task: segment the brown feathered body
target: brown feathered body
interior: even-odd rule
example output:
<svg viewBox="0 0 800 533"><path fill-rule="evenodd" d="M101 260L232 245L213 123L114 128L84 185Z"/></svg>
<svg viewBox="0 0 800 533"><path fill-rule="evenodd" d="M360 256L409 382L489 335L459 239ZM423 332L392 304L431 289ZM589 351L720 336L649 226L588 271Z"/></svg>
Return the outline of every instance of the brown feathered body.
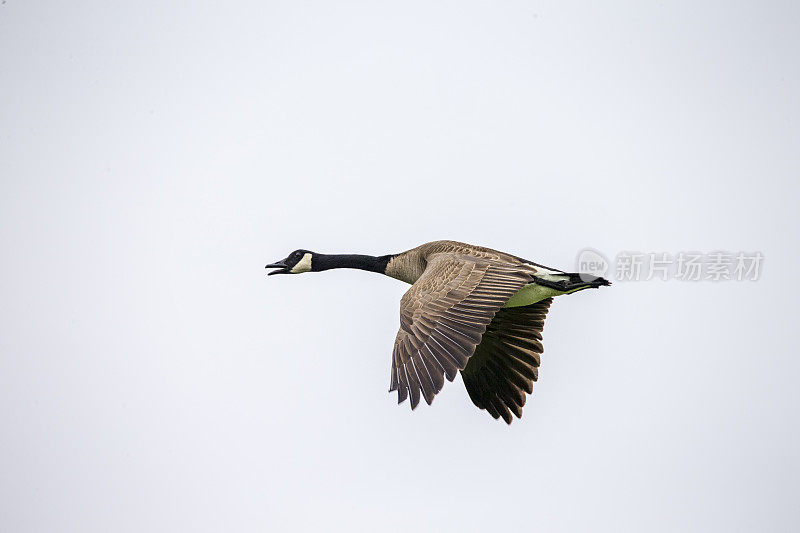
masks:
<svg viewBox="0 0 800 533"><path fill-rule="evenodd" d="M608 284L603 278L588 279L546 267L503 252L453 241L435 241L393 256L386 265L385 274L413 285L401 300L401 324L394 346L390 390L398 392L398 403L409 397L413 409L422 397L429 404L444 385L445 378L451 382L460 370L471 400L480 408L510 424L513 415L521 417L527 394L532 393L533 383L538 378L544 321L553 296Z"/></svg>

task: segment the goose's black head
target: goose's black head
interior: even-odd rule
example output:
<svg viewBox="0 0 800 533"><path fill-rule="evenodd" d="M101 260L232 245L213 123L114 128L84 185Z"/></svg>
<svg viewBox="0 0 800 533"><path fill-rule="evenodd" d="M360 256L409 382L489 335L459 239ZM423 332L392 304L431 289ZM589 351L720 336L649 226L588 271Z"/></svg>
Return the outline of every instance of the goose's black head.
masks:
<svg viewBox="0 0 800 533"><path fill-rule="evenodd" d="M279 274L297 274L312 271L312 265L315 254L311 251L299 249L292 252L289 256L282 260L271 264L267 264L265 268L269 268L277 269L268 273L268 275Z"/></svg>

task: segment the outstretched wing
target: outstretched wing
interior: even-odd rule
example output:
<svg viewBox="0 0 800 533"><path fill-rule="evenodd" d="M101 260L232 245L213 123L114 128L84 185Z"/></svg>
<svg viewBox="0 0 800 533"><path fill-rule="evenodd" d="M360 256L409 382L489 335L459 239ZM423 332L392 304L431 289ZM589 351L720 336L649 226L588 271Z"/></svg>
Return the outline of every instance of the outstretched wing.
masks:
<svg viewBox="0 0 800 533"><path fill-rule="evenodd" d="M442 253L430 257L426 270L401 299L401 324L394 346L390 391L398 390L398 404L410 396L412 409L416 407L421 395L429 405L443 386L445 377L452 382L458 371L464 369L490 323L509 298L532 280L531 275L512 265L481 260L470 256Z"/></svg>
<svg viewBox="0 0 800 533"><path fill-rule="evenodd" d="M551 297L531 305L501 309L486 329L481 342L462 373L463 380L470 397L475 405L486 410L496 419L502 417L509 425L512 420L511 412L520 419L527 394L533 393L533 382L537 381L540 355L543 351L541 334L548 309L552 301Z"/></svg>

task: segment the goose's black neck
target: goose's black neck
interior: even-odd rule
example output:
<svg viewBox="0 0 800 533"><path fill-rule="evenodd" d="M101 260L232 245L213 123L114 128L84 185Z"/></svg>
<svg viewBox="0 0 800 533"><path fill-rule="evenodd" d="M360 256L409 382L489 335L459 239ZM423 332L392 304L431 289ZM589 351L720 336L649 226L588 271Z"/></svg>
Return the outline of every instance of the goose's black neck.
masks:
<svg viewBox="0 0 800 533"><path fill-rule="evenodd" d="M314 254L312 261L312 271L321 271L339 268L346 268L357 269L384 274L389 261L392 257L391 255L381 256L375 256L351 254Z"/></svg>

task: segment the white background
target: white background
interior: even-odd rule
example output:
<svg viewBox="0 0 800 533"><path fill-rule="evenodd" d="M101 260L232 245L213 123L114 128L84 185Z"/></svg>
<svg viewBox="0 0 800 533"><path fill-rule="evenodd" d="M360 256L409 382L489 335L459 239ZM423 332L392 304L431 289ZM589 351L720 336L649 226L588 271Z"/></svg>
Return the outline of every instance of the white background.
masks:
<svg viewBox="0 0 800 533"><path fill-rule="evenodd" d="M797 296L800 115L800 14L794 2L362 2L43 2L7 0L0 8L0 531L95 531L796 531L800 525ZM402 282L355 270L266 278L263 266L300 247L327 253L392 253L445 237L488 246L558 268L573 269L578 252L589 245L613 257L618 251L761 251L765 257L759 282L625 282L556 300L547 319L541 377L521 419L509 427L471 405L459 377L432 404L411 411L386 392Z"/></svg>

